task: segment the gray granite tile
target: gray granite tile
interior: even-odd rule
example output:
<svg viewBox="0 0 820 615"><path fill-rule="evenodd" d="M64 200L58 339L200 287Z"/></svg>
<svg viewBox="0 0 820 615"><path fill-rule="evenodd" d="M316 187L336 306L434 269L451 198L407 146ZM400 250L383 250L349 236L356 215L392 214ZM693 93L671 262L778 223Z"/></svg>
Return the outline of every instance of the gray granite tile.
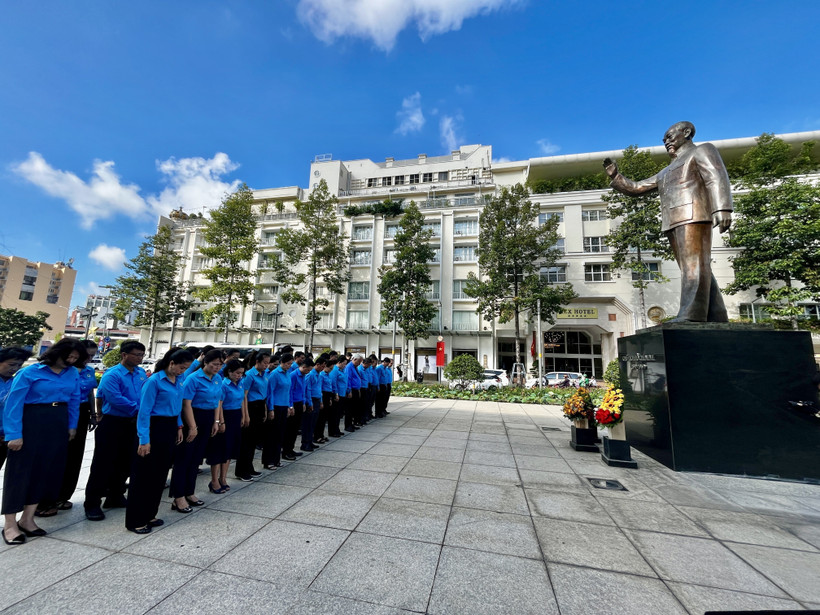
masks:
<svg viewBox="0 0 820 615"><path fill-rule="evenodd" d="M781 522L778 520L783 528L788 530L802 540L811 544L820 550L820 524L800 522Z"/></svg>
<svg viewBox="0 0 820 615"><path fill-rule="evenodd" d="M452 504L457 482L452 480L402 475L398 476L384 494L387 497L414 501L448 505Z"/></svg>
<svg viewBox="0 0 820 615"><path fill-rule="evenodd" d="M434 429L427 429L407 427L403 427L396 429L393 433L398 436L399 435L422 436L426 437L430 436Z"/></svg>
<svg viewBox="0 0 820 615"><path fill-rule="evenodd" d="M689 485L671 484L654 485L649 484L650 488L665 501L674 505L682 505L734 511L743 511L742 507L733 503L711 490L701 487L694 487ZM645 483L648 476L642 474L642 478Z"/></svg>
<svg viewBox="0 0 820 615"><path fill-rule="evenodd" d="M470 440L467 444L467 451L489 452L494 453L503 453L508 455L512 453L512 450L508 442L494 441L482 441Z"/></svg>
<svg viewBox="0 0 820 615"><path fill-rule="evenodd" d="M512 444L512 450L515 455L524 455L538 457L560 458L561 456L560 452L554 447L545 441L545 442L538 445L528 445Z"/></svg>
<svg viewBox="0 0 820 615"><path fill-rule="evenodd" d="M541 457L521 455L515 455L514 458L519 469L568 473L574 474L574 471L564 459L551 457Z"/></svg>
<svg viewBox="0 0 820 615"><path fill-rule="evenodd" d="M596 524L612 525L612 521L597 501L590 495L579 495L533 489L526 489L526 495L534 516L550 517L578 522L586 522Z"/></svg>
<svg viewBox="0 0 820 615"><path fill-rule="evenodd" d="M478 441L483 442L509 443L508 438L505 433L501 433L497 434L493 433L480 433L473 430L469 435L469 442L476 442Z"/></svg>
<svg viewBox="0 0 820 615"><path fill-rule="evenodd" d="M127 552L177 563L206 567L227 553L260 529L269 521L265 519L255 516L203 509L170 526L157 528L143 540L125 548Z"/></svg>
<svg viewBox="0 0 820 615"><path fill-rule="evenodd" d="M625 530L626 534L658 573L662 579L738 591L762 594L785 598L787 597L783 592L739 557L717 541L708 539L630 530Z"/></svg>
<svg viewBox="0 0 820 615"><path fill-rule="evenodd" d="M759 546L736 544L728 544L727 547L756 569L765 575L794 598L806 602L820 602L820 553L812 553L794 550Z"/></svg>
<svg viewBox="0 0 820 615"><path fill-rule="evenodd" d="M469 437L469 432L464 430L451 430L444 427L439 427L431 433L431 437L444 438L454 440L462 440L466 441Z"/></svg>
<svg viewBox="0 0 820 615"><path fill-rule="evenodd" d="M331 441L323 445L319 450L326 451L341 451L348 452L363 453L367 451L375 445L375 442L360 439L342 438L337 439L331 439Z"/></svg>
<svg viewBox="0 0 820 615"><path fill-rule="evenodd" d="M621 499L607 499L606 508L618 526L624 528L706 537L707 533L675 508L667 504L634 500L632 501Z"/></svg>
<svg viewBox="0 0 820 615"><path fill-rule="evenodd" d="M125 513L124 509L105 510L106 519L100 522L78 521L48 534L55 539L99 547L113 551L118 551L146 537L126 531L124 523ZM167 519L168 523L181 520L182 515L169 511L170 504L163 503L160 507L159 516ZM82 509L82 502L79 507Z"/></svg>
<svg viewBox="0 0 820 615"><path fill-rule="evenodd" d="M461 463L464 457L465 451L462 449L456 449L427 446L421 446L414 456L414 458L450 462Z"/></svg>
<svg viewBox="0 0 820 615"><path fill-rule="evenodd" d="M466 450L464 459L464 463L470 464L487 465L501 467L515 468L516 464L513 455L506 453L498 453L475 451Z"/></svg>
<svg viewBox="0 0 820 615"><path fill-rule="evenodd" d="M547 566L562 615L687 615L687 612L662 581L650 578L551 563Z"/></svg>
<svg viewBox="0 0 820 615"><path fill-rule="evenodd" d="M398 434L394 433L384 438L383 443L388 444L393 444L412 445L419 446L427 440L428 436Z"/></svg>
<svg viewBox="0 0 820 615"><path fill-rule="evenodd" d="M140 614L151 608L192 578L200 571L196 568L127 554L115 554L54 584L12 607L5 613L52 613L56 614L75 613L107 615L111 613Z"/></svg>
<svg viewBox="0 0 820 615"><path fill-rule="evenodd" d="M394 474L347 468L342 470L326 482L321 488L326 491L340 493L350 493L376 496L380 496L388 488L395 478Z"/></svg>
<svg viewBox="0 0 820 615"><path fill-rule="evenodd" d="M450 511L450 506L381 497L358 526L357 531L399 538L429 542L442 543L444 538Z"/></svg>
<svg viewBox="0 0 820 615"><path fill-rule="evenodd" d="M445 539L446 545L517 556L540 559L541 553L531 518L523 515L500 513L484 510L454 507L450 516Z"/></svg>
<svg viewBox="0 0 820 615"><path fill-rule="evenodd" d="M667 584L683 605L692 613L704 613L708 611L762 611L801 610L801 605L795 601L768 596L679 583L669 582Z"/></svg>
<svg viewBox="0 0 820 615"><path fill-rule="evenodd" d="M650 566L621 531L614 527L604 528L597 525L540 517L533 517L533 521L544 556L547 561L654 577L658 577Z"/></svg>
<svg viewBox="0 0 820 615"><path fill-rule="evenodd" d="M467 440L450 438L451 437L439 436L434 432L430 437L425 440L424 446L431 447L451 449L462 451L466 450L467 446Z"/></svg>
<svg viewBox="0 0 820 615"><path fill-rule="evenodd" d="M280 515L278 519L320 526L350 530L354 529L371 508L377 498L371 496L342 493L335 493L322 490L316 490Z"/></svg>
<svg viewBox="0 0 820 615"><path fill-rule="evenodd" d="M360 431L353 433L349 433L345 432L345 435L340 439L344 441L354 441L371 442L375 443L380 442L389 434L366 431Z"/></svg>
<svg viewBox="0 0 820 615"><path fill-rule="evenodd" d="M457 480L461 472L461 464L440 461L421 459L414 457L407 464L401 472L403 474L433 478L441 478L453 480Z"/></svg>
<svg viewBox="0 0 820 615"><path fill-rule="evenodd" d="M400 615L409 613L409 611L363 601L325 594L321 592L308 590L298 595L294 604L290 605L285 611L286 615Z"/></svg>
<svg viewBox="0 0 820 615"><path fill-rule="evenodd" d="M377 455L368 453L362 455L348 466L349 469L366 470L395 474L401 471L408 461L406 457L400 457L381 455Z"/></svg>
<svg viewBox="0 0 820 615"><path fill-rule="evenodd" d="M533 470L519 469L520 482L523 487L548 491L559 491L565 493L573 493L586 495L589 491L579 478L575 473L552 472Z"/></svg>
<svg viewBox="0 0 820 615"><path fill-rule="evenodd" d="M617 479L628 491L612 490L607 490L595 488L586 478L581 478L581 482L590 493L604 503L608 498L628 500L637 500L666 505L669 504L656 493L654 489L648 486L636 478L634 474L630 476L619 476Z"/></svg>
<svg viewBox="0 0 820 615"><path fill-rule="evenodd" d="M514 468L483 465L477 465L465 463L462 467L460 478L463 481L478 483L516 485L520 485L521 481L518 471Z"/></svg>
<svg viewBox="0 0 820 615"><path fill-rule="evenodd" d="M272 519L311 492L309 488L289 485L259 482L253 485L253 489L246 489L215 502L207 507L218 510L257 516ZM194 515L200 512L195 510Z"/></svg>
<svg viewBox="0 0 820 615"><path fill-rule="evenodd" d="M800 501L800 499L792 496L742 491L723 492L717 491L734 504L740 506L747 512L774 515L800 515L820 523L820 512Z"/></svg>
<svg viewBox="0 0 820 615"><path fill-rule="evenodd" d="M440 545L359 533L354 533L339 550L312 584L311 589L331 594L422 612L426 608L438 561Z"/></svg>
<svg viewBox="0 0 820 615"><path fill-rule="evenodd" d="M275 520L254 535L253 540L247 540L210 566L211 570L272 583L279 591L286 590L291 592L308 587L349 535L348 531Z"/></svg>
<svg viewBox="0 0 820 615"><path fill-rule="evenodd" d="M272 483L311 488L316 488L325 482L334 475L339 472L339 468L315 465L294 463L283 467L262 477L253 482Z"/></svg>
<svg viewBox="0 0 820 615"><path fill-rule="evenodd" d="M150 611L150 615L178 615L192 611L193 606L197 615L224 615L234 613L245 615L280 615L287 612L293 603L302 595L288 588L257 580L205 570Z"/></svg>
<svg viewBox="0 0 820 615"><path fill-rule="evenodd" d="M429 606L427 612L431 615L459 614L482 615L497 615L501 613L515 613L519 615L551 615L559 612L543 562L536 560L445 546L442 551Z"/></svg>
<svg viewBox="0 0 820 615"><path fill-rule="evenodd" d="M523 489L513 485L494 485L478 483L472 483L461 481L458 485L454 502L455 506L511 513L523 515L530 515Z"/></svg>
<svg viewBox="0 0 820 615"><path fill-rule="evenodd" d="M12 547L4 551L0 560L0 576L3 580L4 590L0 594L0 610L10 606L47 587L111 555L111 551L89 546L76 544L47 537L45 538L29 539L25 545Z"/></svg>
<svg viewBox="0 0 820 615"><path fill-rule="evenodd" d="M417 452L419 447L418 445L400 444L392 444L383 442L374 446L369 452L370 453L376 455L392 456L408 458L412 457Z"/></svg>
<svg viewBox="0 0 820 615"><path fill-rule="evenodd" d="M320 450L312 454L307 455L299 459L298 463L302 463L312 465L320 465L341 468L346 466L359 457L358 453L342 451Z"/></svg>
<svg viewBox="0 0 820 615"><path fill-rule="evenodd" d="M776 524L773 517L766 517L754 514L689 507L679 507L679 510L695 521L712 535L720 540L817 552L816 548Z"/></svg>

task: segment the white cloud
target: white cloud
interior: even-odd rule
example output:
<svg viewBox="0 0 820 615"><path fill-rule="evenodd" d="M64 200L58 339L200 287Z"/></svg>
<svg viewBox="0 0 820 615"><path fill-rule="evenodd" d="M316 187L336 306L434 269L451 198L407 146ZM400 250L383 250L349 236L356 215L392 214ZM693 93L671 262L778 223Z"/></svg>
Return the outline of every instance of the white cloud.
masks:
<svg viewBox="0 0 820 615"><path fill-rule="evenodd" d="M536 142L538 146L541 153L546 156L552 155L556 153L560 150L560 146L553 144L547 139L540 139Z"/></svg>
<svg viewBox="0 0 820 615"><path fill-rule="evenodd" d="M180 207L189 210L209 209L219 205L224 194L234 191L239 185L239 179L229 183L220 178L237 169L239 165L231 161L227 154L217 152L211 160L199 157L157 161L157 166L167 186L160 194L143 197L139 185L124 183L114 171L115 162L95 160L91 177L85 181L72 172L55 169L38 152L31 152L26 160L11 167L12 171L52 196L63 199L80 217L80 223L83 228L90 229L96 221L108 219L120 214L136 219L146 218L152 214L166 215L173 209Z"/></svg>
<svg viewBox="0 0 820 615"><path fill-rule="evenodd" d="M126 259L125 250L121 248L104 244L100 244L89 253L89 257L105 268L115 272L120 270Z"/></svg>
<svg viewBox="0 0 820 615"><path fill-rule="evenodd" d="M443 115L440 124L440 135L442 144L446 149L448 154L451 151L458 149L463 139L457 132L458 125L462 120L461 116L454 116Z"/></svg>
<svg viewBox="0 0 820 615"><path fill-rule="evenodd" d="M473 85L457 85L455 86L455 90L458 95L465 96L471 96L473 93Z"/></svg>
<svg viewBox="0 0 820 615"><path fill-rule="evenodd" d="M399 120L399 125L395 132L402 135L406 135L411 132L417 132L424 126L425 120L421 106L421 92L417 92L403 99L402 104L402 109L395 114Z"/></svg>
<svg viewBox="0 0 820 615"><path fill-rule="evenodd" d="M343 36L353 36L372 40L376 46L386 51L391 50L399 33L409 25L415 23L422 41L432 36L459 29L465 19L521 4L523 0L299 0L297 11L301 20L309 26L316 37L327 43Z"/></svg>
<svg viewBox="0 0 820 615"><path fill-rule="evenodd" d="M512 159L508 157L501 157L499 158L493 158L492 161L493 164L500 164L507 163L512 161Z"/></svg>

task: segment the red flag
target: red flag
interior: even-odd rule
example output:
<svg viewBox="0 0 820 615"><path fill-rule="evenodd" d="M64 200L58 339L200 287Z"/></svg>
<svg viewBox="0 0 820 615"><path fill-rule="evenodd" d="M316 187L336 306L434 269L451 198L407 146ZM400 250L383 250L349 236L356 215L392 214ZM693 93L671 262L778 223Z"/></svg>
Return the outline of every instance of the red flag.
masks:
<svg viewBox="0 0 820 615"><path fill-rule="evenodd" d="M445 367L445 345L444 341L438 341L436 347L436 367Z"/></svg>
<svg viewBox="0 0 820 615"><path fill-rule="evenodd" d="M532 341L530 350L531 352L531 356L534 357L536 356L536 333L537 332L533 331L532 336Z"/></svg>

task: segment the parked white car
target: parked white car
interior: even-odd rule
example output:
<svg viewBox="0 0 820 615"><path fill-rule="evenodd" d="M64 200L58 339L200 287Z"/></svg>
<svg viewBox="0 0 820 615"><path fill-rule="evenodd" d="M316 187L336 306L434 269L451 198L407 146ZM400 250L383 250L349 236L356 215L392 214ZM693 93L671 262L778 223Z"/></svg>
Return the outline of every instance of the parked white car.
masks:
<svg viewBox="0 0 820 615"><path fill-rule="evenodd" d="M570 386L577 387L582 376L582 373L560 371L562 372L549 372L543 376L544 382L544 386L559 386L563 384L568 376L569 380ZM532 377L527 379L525 387L530 388L538 388L538 381L537 377Z"/></svg>
<svg viewBox="0 0 820 615"><path fill-rule="evenodd" d="M451 381L448 388L463 390L467 389L478 390L494 390L500 387L506 387L510 386L510 380L505 370L497 369L486 369L483 373L483 380L476 383L467 383L459 381Z"/></svg>

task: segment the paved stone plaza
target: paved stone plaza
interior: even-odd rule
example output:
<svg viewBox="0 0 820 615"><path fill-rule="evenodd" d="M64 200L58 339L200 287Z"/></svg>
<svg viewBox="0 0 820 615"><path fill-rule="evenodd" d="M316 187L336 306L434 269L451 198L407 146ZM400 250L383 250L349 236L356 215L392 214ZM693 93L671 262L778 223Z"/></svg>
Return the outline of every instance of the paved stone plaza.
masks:
<svg viewBox="0 0 820 615"><path fill-rule="evenodd" d="M709 609L820 609L820 486L673 472L636 452L637 470L608 468L595 453L577 453L569 447L569 425L556 407L478 402L393 398L390 415L250 484L231 479L232 490L223 496L208 493L203 473L198 493L208 505L187 515L171 512L168 500L159 511L167 525L144 537L125 531L122 510L109 511L107 521L94 523L84 520L81 491L74 495L75 509L38 522L51 533L17 548L0 545L0 609L5 613L143 613L388 614L409 612L470 614L700 614ZM629 491L608 491L592 488L587 477L619 479Z"/></svg>

